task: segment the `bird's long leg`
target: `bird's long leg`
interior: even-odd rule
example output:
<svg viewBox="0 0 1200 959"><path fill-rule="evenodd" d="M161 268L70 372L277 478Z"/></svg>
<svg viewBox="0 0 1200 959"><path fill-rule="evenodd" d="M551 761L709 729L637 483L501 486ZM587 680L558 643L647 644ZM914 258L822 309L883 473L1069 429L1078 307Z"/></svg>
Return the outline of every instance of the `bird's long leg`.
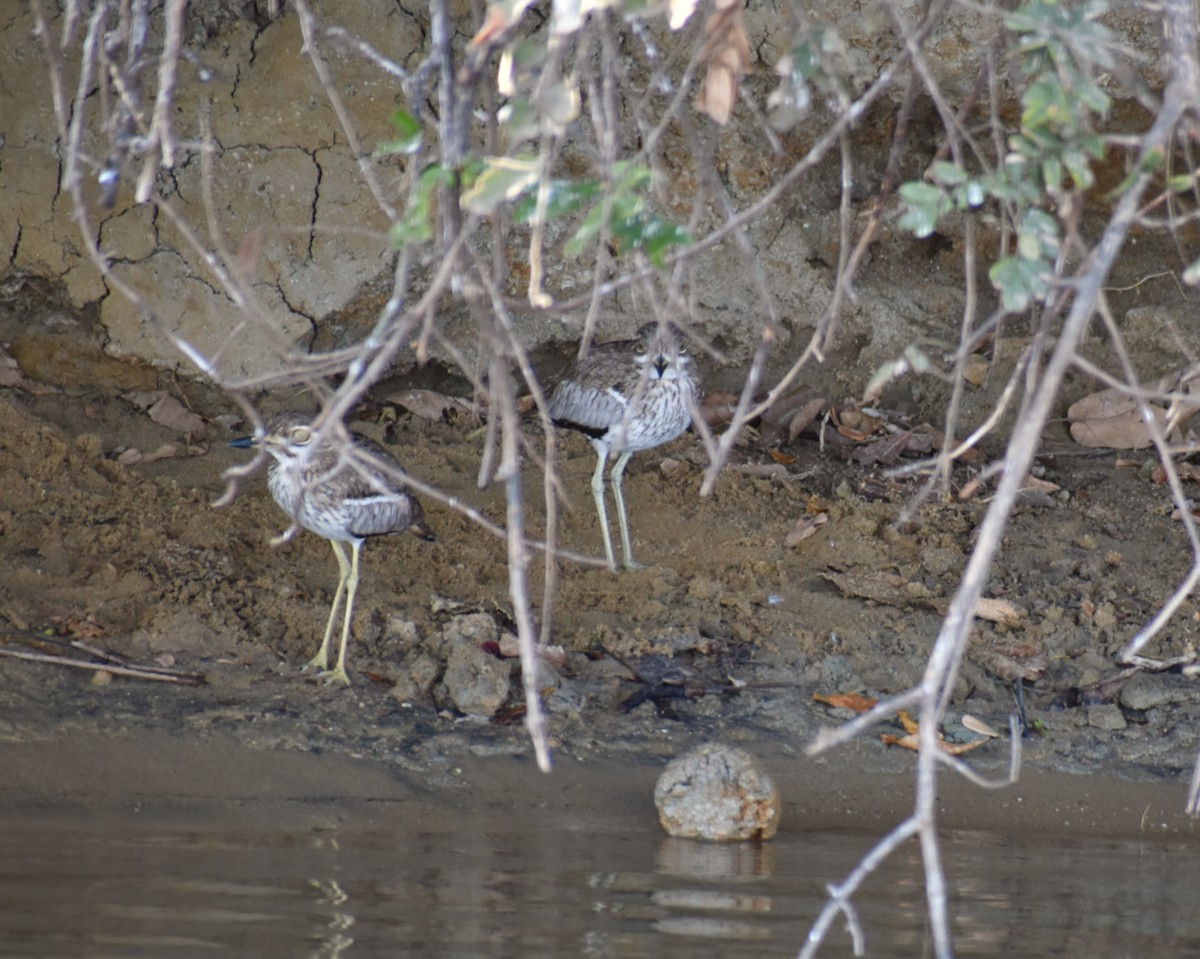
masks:
<svg viewBox="0 0 1200 959"><path fill-rule="evenodd" d="M604 492L604 470L609 452L606 444L594 443L598 459L596 469L593 475L591 485L605 546L605 552L609 568L612 572L616 572L617 568L608 523ZM618 504L621 498L618 491ZM624 522L622 509L622 524Z"/></svg>
<svg viewBox="0 0 1200 959"><path fill-rule="evenodd" d="M325 675L328 682L339 682L349 685L350 680L345 668L346 655L359 577L359 563L362 540L356 539L351 541L351 561L349 577L346 584L346 607L337 665Z"/></svg>
<svg viewBox="0 0 1200 959"><path fill-rule="evenodd" d="M629 569L641 569L645 567L634 559L632 552L625 504L622 489L623 474L632 453L627 451L619 457L612 471L611 477L619 516L619 520L625 566ZM612 558L610 551L610 566Z"/></svg>
<svg viewBox="0 0 1200 959"><path fill-rule="evenodd" d="M339 566L339 578L326 627L322 643L316 655L309 662L305 668L313 668L325 674L328 670L328 657L330 641L345 588L351 574L351 568L344 551L340 544L335 540L329 540Z"/></svg>

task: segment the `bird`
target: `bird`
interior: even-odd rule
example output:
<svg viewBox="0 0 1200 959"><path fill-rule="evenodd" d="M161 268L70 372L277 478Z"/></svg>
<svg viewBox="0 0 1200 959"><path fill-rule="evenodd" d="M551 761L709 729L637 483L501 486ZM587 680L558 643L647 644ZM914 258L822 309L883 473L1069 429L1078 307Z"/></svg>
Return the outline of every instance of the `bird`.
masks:
<svg viewBox="0 0 1200 959"><path fill-rule="evenodd" d="M290 410L269 421L264 434L236 438L229 443L236 448L262 448L274 458L268 470L268 487L275 501L294 522L329 541L338 563L339 577L320 650L305 668L314 668L328 682L350 684L345 664L359 575L360 552L366 537L409 531L428 541L435 537L426 524L422 506L409 490L380 467L400 470L399 463L386 449L368 438L352 432L350 443L336 441L329 430L318 432L310 415ZM329 667L330 644L343 596L346 602L336 666ZM343 544L350 544L349 559Z"/></svg>
<svg viewBox="0 0 1200 959"><path fill-rule="evenodd" d="M688 430L701 389L683 340L673 326L652 322L642 325L635 339L614 341L593 346L588 353L572 362L553 384L548 402L548 415L556 426L576 430L588 436L598 457L591 485L603 536L608 568L617 571L605 505L604 470L610 454L617 457L610 476L618 513L625 568L643 568L633 557L622 485L624 471L633 453L663 445Z"/></svg>

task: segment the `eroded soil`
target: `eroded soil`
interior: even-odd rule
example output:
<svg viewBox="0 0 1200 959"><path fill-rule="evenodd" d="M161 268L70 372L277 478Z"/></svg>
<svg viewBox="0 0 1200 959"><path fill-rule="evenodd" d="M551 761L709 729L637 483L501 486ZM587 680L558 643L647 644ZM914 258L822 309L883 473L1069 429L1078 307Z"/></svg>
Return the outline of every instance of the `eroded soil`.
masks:
<svg viewBox="0 0 1200 959"><path fill-rule="evenodd" d="M320 641L337 570L328 545L307 532L278 547L269 542L287 526L259 474L243 483L232 505L213 508L226 486L221 474L249 456L226 446L233 407L193 385L167 386L208 421L202 454L123 466L115 458L127 448L151 451L180 440L113 390L84 389L39 396L16 388L0 392L0 650L88 654L39 641L41 635L80 639L137 663L201 674L204 685L178 686L8 658L0 659L0 738L21 743L152 731L199 741L210 738L383 760L433 781L469 756L531 753L516 707L521 697L515 661L493 655L511 625L505 544L444 505L425 503L436 543L399 535L367 543L350 660L352 688L329 688L300 670ZM814 693L888 694L918 679L988 498L934 497L899 527L895 522L917 487L842 458L806 437L780 448L786 465L750 436L710 499L697 498L704 454L690 433L669 446L635 457L625 479L636 551L648 569L618 574L562 562L553 596L553 640L566 656L543 680L554 748L559 757L655 763L702 739L721 737L776 756L798 755L818 730L851 715L813 701ZM977 650L1023 642L1045 656L1050 668L1024 695L1035 731L1024 740L1026 768L1185 782L1196 756L1200 687L1174 672L1141 673L1116 686L1086 689L1119 673L1114 653L1151 616L1187 569L1189 552L1165 489L1112 454L1089 455L1057 433L1047 437L1037 471L1062 489L1018 507L987 593L1020 609L1015 624L980 623L954 695L945 735L953 741L975 738L958 721L967 712L1003 730L1014 707L1013 688L986 670ZM502 524L505 505L499 488L476 488L482 433L469 417L432 421L379 406L355 427L390 446L413 475ZM560 528L563 546L596 555L601 541L587 483L595 462L586 441L571 435L560 452L562 479L572 501ZM1151 652L1167 658L1197 641L1200 613L1188 602ZM851 748L864 767L903 771L913 754L881 744L877 730ZM474 670L485 679L499 668L511 681L505 701L464 716ZM992 773L1007 768L1007 746L996 740L970 754L971 762ZM542 533L541 477L526 465L530 532ZM793 546L787 540L799 518L824 511L829 523ZM541 616L542 572L533 562L530 593ZM296 400L272 397L261 404L267 414Z"/></svg>

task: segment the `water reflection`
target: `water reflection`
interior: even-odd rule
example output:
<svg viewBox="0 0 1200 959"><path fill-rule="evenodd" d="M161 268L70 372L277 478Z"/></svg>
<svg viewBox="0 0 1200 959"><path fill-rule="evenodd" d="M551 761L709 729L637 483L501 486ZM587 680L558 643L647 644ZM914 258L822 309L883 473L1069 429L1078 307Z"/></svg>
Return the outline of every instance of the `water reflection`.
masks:
<svg viewBox="0 0 1200 959"><path fill-rule="evenodd" d="M199 829L187 822L93 823L7 821L0 830L0 954L18 956L150 957L215 955L336 957L453 956L724 957L794 956L821 904L827 883L840 879L876 837L858 833L782 833L770 844L718 845L663 839L651 819L635 828L526 828L481 818L457 833L414 831L410 824L356 826L352 817L337 830ZM1017 845L986 833L947 836L946 852L957 953L963 956L1189 956L1200 943L1200 922L1192 905L1200 874L1194 847L1186 844L1067 840ZM856 901L870 954L894 957L928 954L918 849L911 845L869 881ZM827 946L827 955L846 955L848 938L838 929Z"/></svg>

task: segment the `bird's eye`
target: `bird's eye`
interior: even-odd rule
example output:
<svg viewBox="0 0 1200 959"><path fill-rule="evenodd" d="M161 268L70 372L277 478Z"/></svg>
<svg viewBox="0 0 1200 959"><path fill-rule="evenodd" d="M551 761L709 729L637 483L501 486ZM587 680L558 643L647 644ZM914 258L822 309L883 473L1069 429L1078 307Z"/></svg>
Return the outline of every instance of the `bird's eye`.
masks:
<svg viewBox="0 0 1200 959"><path fill-rule="evenodd" d="M312 432L307 426L298 426L293 428L290 434L290 441L297 445L305 445L311 441L312 437Z"/></svg>

